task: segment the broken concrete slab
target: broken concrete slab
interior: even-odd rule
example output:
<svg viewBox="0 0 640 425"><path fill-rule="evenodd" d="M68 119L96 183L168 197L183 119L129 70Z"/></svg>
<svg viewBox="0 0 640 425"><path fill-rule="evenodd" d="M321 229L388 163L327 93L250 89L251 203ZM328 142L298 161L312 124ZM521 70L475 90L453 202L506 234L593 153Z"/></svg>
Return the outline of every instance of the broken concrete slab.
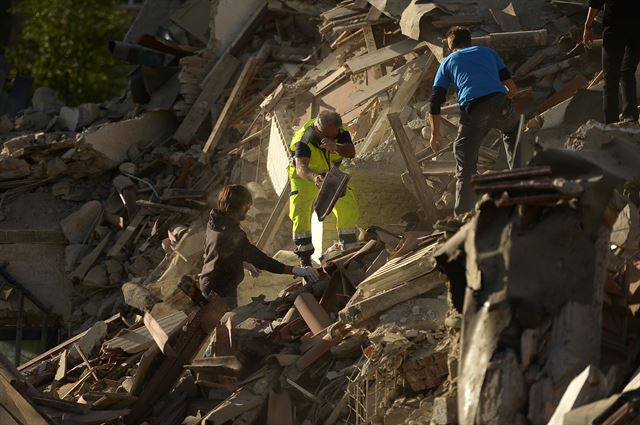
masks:
<svg viewBox="0 0 640 425"><path fill-rule="evenodd" d="M24 160L11 157L0 157L0 181L22 178L27 176L31 174L31 168L29 164Z"/></svg>
<svg viewBox="0 0 640 425"><path fill-rule="evenodd" d="M56 124L62 130L76 131L79 129L86 127L95 121L100 117L100 105L93 103L86 103L73 108L65 106L61 108Z"/></svg>
<svg viewBox="0 0 640 425"><path fill-rule="evenodd" d="M48 87L38 87L34 92L32 99L32 105L35 110L48 113L58 113L64 105L57 95L56 91Z"/></svg>
<svg viewBox="0 0 640 425"><path fill-rule="evenodd" d="M589 365L577 376L573 379L569 385L548 424L559 424L564 423L564 415L573 409L604 397L608 395L607 382L606 378L598 368L593 365Z"/></svg>
<svg viewBox="0 0 640 425"><path fill-rule="evenodd" d="M83 139L82 144L101 154L106 159L111 162L111 169L128 159L127 153L132 146L141 147L154 142L158 142L172 135L176 127L175 117L171 113L164 111L151 111L131 119L105 124L85 134Z"/></svg>
<svg viewBox="0 0 640 425"><path fill-rule="evenodd" d="M87 233L97 224L97 221L103 210L102 205L99 201L94 200L86 203L78 210L63 219L59 224L70 243L83 243L87 238Z"/></svg>

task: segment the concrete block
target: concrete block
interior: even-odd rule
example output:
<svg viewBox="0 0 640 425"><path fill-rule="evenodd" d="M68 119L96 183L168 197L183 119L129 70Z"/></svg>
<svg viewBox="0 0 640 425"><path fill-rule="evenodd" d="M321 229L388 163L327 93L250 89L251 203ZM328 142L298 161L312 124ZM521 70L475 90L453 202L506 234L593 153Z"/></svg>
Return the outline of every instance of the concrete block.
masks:
<svg viewBox="0 0 640 425"><path fill-rule="evenodd" d="M547 345L545 371L552 379L554 383L568 385L569 380L589 365L599 363L601 335L594 330L601 329L600 320L600 309L592 307L594 306L571 302L563 306L553 323L551 337ZM560 392L565 389L559 388Z"/></svg>
<svg viewBox="0 0 640 425"><path fill-rule="evenodd" d="M86 334L81 337L77 342L78 345L87 357L91 358L94 353L101 345L107 334L107 324L103 321L98 321L93 324ZM76 350L69 350L68 357L68 362L69 359L77 361L81 359L80 356Z"/></svg>
<svg viewBox="0 0 640 425"><path fill-rule="evenodd" d="M47 113L40 111L32 111L23 113L20 117L15 120L15 128L22 130L45 130L50 122L51 118Z"/></svg>
<svg viewBox="0 0 640 425"><path fill-rule="evenodd" d="M0 158L0 181L12 179L17 179L22 178L28 176L31 172L31 168L29 164L24 160L11 157Z"/></svg>
<svg viewBox="0 0 640 425"><path fill-rule="evenodd" d="M67 164L63 160L58 157L55 157L47 161L46 166L46 172L48 177L55 177L60 175L64 173L67 169Z"/></svg>
<svg viewBox="0 0 640 425"><path fill-rule="evenodd" d="M63 130L76 131L79 127L81 113L79 109L65 106L61 108L56 124L59 129Z"/></svg>
<svg viewBox="0 0 640 425"><path fill-rule="evenodd" d="M102 263L93 267L88 271L83 280L82 283L84 286L92 288L100 288L108 286L109 282L107 274L106 269Z"/></svg>
<svg viewBox="0 0 640 425"><path fill-rule="evenodd" d="M12 130L13 130L14 125L10 118L5 114L5 115L0 116L0 134L8 132Z"/></svg>
<svg viewBox="0 0 640 425"><path fill-rule="evenodd" d="M155 296L144 286L132 282L123 283L121 290L124 297L124 302L129 305L142 311L150 311L156 303L161 301Z"/></svg>
<svg viewBox="0 0 640 425"><path fill-rule="evenodd" d="M32 97L32 105L35 110L50 113L58 113L63 105L62 101L58 97L57 93L52 89L48 87L38 87L35 91Z"/></svg>
<svg viewBox="0 0 640 425"><path fill-rule="evenodd" d="M549 422L549 424L559 424L564 423L564 415L573 409L601 398L607 396L607 381L605 377L597 367L590 365L583 370L579 375L574 378L568 387Z"/></svg>
<svg viewBox="0 0 640 425"><path fill-rule="evenodd" d="M457 399L456 395L450 395L448 396L435 397L433 405L433 411L432 422L438 425L450 425L458 423L457 406Z"/></svg>
<svg viewBox="0 0 640 425"><path fill-rule="evenodd" d="M60 223L62 230L70 243L82 243L86 235L102 210L102 204L98 201L94 200L86 203L77 211L64 218Z"/></svg>
<svg viewBox="0 0 640 425"><path fill-rule="evenodd" d="M514 423L516 417L526 404L526 390L524 378L516 355L511 350L495 356L489 364L481 392L476 418L476 422L489 425L499 425L509 423Z"/></svg>
<svg viewBox="0 0 640 425"><path fill-rule="evenodd" d="M171 113L163 111L153 111L128 120L105 124L92 131L88 132L84 137L84 143L95 151L99 152L107 159L113 162L113 167L127 160L127 152L133 146L143 146L151 142L161 140L171 135L175 131L176 125L175 117Z"/></svg>

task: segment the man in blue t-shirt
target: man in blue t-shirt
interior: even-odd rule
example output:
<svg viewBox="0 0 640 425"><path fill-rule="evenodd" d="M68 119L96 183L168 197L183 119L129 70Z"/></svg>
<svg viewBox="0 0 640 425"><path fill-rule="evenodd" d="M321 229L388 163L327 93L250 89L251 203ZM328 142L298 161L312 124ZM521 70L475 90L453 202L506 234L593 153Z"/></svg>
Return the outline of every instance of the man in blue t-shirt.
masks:
<svg viewBox="0 0 640 425"><path fill-rule="evenodd" d="M448 45L452 53L441 64L436 75L430 103L429 119L432 131L430 143L435 154L443 147L440 135L440 109L445 100L447 91L450 85L455 86L461 110L459 131L453 147L456 161L456 176L457 180L454 213L458 215L471 210L475 202L475 195L471 186L471 177L477 173L478 154L482 140L492 127L502 131L509 164L512 163L519 120L512 107L510 99L517 93L517 87L512 79L509 71L500 56L492 49L480 46L471 46L471 34L466 28L454 27L447 34Z"/></svg>

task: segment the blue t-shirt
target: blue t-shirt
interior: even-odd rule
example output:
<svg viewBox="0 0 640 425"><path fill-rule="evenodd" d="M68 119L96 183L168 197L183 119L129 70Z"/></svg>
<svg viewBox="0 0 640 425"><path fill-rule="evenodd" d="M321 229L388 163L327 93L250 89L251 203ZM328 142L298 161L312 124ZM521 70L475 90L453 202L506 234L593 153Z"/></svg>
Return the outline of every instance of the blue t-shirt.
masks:
<svg viewBox="0 0 640 425"><path fill-rule="evenodd" d="M506 65L497 52L490 48L482 46L471 46L452 53L442 62L437 72L433 85L447 90L452 83L456 89L459 105L464 106L473 100L492 93L508 93L501 80L500 74L508 73Z"/></svg>

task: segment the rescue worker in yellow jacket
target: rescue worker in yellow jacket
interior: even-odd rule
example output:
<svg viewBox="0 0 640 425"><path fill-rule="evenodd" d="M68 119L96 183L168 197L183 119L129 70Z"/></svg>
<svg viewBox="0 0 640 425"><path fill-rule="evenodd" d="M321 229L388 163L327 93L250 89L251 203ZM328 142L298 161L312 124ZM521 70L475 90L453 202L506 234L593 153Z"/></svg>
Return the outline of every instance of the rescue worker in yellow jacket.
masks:
<svg viewBox="0 0 640 425"><path fill-rule="evenodd" d="M339 166L343 158L354 158L355 148L348 129L342 122L341 116L336 111L322 111L317 118L308 121L295 133L290 146L291 161L288 167L288 173L291 185L289 216L293 224L293 239L296 252L303 266L311 266L311 256L314 251L311 234L311 221L313 204L326 174L334 164ZM339 239L343 249L356 242L356 226L358 218L358 208L352 189L348 187L345 195L338 200L332 212L336 216Z"/></svg>

